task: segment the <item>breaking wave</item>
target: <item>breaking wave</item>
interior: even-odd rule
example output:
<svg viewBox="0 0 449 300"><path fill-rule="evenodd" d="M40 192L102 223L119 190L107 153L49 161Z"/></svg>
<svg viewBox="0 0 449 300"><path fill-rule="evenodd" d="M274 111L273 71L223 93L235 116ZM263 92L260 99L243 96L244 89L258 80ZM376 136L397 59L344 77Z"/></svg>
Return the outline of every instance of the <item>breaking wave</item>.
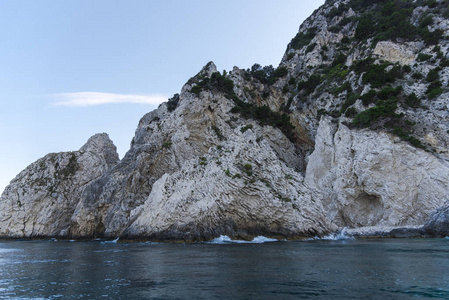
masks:
<svg viewBox="0 0 449 300"><path fill-rule="evenodd" d="M271 242L278 242L279 240L262 236L258 236L253 239L252 241L238 240L233 240L229 237L225 235L221 235L220 237L216 238L211 241L207 242L209 244L235 244L259 244Z"/></svg>
<svg viewBox="0 0 449 300"><path fill-rule="evenodd" d="M340 240L353 240L355 239L353 236L347 235L347 229L345 226L342 230L323 237L315 237L308 240L335 240L333 241Z"/></svg>

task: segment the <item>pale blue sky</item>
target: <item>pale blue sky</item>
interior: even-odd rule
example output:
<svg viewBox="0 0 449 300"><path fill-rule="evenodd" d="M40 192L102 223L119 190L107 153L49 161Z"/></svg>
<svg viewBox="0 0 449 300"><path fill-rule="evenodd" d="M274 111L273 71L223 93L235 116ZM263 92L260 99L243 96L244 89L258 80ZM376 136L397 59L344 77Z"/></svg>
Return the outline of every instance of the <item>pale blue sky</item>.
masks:
<svg viewBox="0 0 449 300"><path fill-rule="evenodd" d="M248 69L253 63L278 65L288 43L295 35L302 21L324 2L324 0L194 0L190 1L172 0L159 1L115 0L51 0L0 0L0 171L0 193L12 178L29 164L48 153L77 150L95 133L107 132L116 145L121 158L126 153L140 117L157 107L157 103L179 91L184 83L209 61L213 60L220 70L230 70L234 65ZM100 104L109 101L122 102Z"/></svg>

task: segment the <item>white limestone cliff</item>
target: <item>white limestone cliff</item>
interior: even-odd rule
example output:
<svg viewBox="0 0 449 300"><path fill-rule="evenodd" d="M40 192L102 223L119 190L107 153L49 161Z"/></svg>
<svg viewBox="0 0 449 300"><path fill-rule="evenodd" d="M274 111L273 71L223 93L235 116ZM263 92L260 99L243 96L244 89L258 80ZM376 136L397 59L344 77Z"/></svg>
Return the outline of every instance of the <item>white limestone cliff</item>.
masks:
<svg viewBox="0 0 449 300"><path fill-rule="evenodd" d="M445 199L449 199L449 164L422 149L418 149L389 134L367 130L351 130L345 125L332 123L329 118L323 118L320 123L316 139L315 150L309 158L305 182L310 186L321 193L324 206L330 220L340 227L347 227L354 228L368 226L405 226L422 225L435 210L444 204Z"/></svg>
<svg viewBox="0 0 449 300"><path fill-rule="evenodd" d="M78 151L48 154L29 166L12 180L0 197L0 237L44 237L48 236L59 237L67 237L69 229L71 216L83 190L89 183L103 175L106 171L117 163L119 159L115 147L107 134L97 134L89 139L87 143Z"/></svg>
<svg viewBox="0 0 449 300"><path fill-rule="evenodd" d="M220 75L213 63L209 63L183 86L180 93L140 120L128 152L121 161L106 134L95 135L79 151L46 155L20 173L5 190L0 199L0 237L116 238L195 241L211 239L224 234L245 240L257 235L287 238L299 238L324 234L349 226L347 232L355 236L419 236L427 234L441 236L448 232L449 166L449 57L448 22L437 7L432 9L415 1L410 21L413 26L424 26L429 32L442 31L438 44L422 42L417 36L379 40L369 34L365 40L355 40L358 23L365 9L376 9L380 3L364 7L350 7L353 0L329 0L301 25L295 46L289 45L280 65L285 73L269 81L236 67L229 74ZM244 108L263 107L262 115L274 110L278 119L286 112L292 124L291 134L282 129L282 122L272 122L273 128L261 116L232 109L239 103ZM381 100L395 102L394 112L379 108L376 119L366 126L356 126L353 122L357 114L375 107ZM364 76L372 66L385 66L384 76L394 68L396 75L382 83L371 82ZM384 88L400 92L381 97ZM372 102L361 99L370 92L374 94ZM411 104L407 99L413 93L419 101ZM360 63L365 64L361 71L354 67ZM423 19L430 15L432 19L423 25Z"/></svg>

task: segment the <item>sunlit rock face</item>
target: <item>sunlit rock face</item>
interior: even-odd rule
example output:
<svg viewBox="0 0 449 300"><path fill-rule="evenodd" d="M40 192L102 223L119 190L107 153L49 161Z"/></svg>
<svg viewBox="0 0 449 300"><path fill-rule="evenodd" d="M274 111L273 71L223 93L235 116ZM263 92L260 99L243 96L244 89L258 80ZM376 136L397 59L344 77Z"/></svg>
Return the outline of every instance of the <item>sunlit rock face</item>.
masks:
<svg viewBox="0 0 449 300"><path fill-rule="evenodd" d="M287 48L278 68L256 65L246 70L235 67L228 73L219 73L212 61L185 84L179 93L140 120L128 152L120 162L112 143L105 134L95 135L79 151L46 155L20 173L5 190L0 200L0 237L18 237L115 238L194 241L211 239L221 235L249 239L259 235L281 238L299 238L327 234L345 226L353 234L386 236L421 235L444 235L447 218L445 202L449 197L449 60L448 11L442 2L427 4L419 2L377 1L372 4L355 0L329 0L303 23ZM395 11L394 20L389 11Z"/></svg>

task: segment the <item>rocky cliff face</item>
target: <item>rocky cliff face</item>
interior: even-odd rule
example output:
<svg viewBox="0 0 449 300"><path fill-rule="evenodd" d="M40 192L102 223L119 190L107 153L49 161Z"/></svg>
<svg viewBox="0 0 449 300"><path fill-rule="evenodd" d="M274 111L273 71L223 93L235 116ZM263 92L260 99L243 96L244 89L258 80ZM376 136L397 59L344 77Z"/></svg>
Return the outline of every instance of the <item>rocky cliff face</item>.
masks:
<svg viewBox="0 0 449 300"><path fill-rule="evenodd" d="M442 207L449 197L449 112L448 1L382 1L336 0L327 2L302 24L297 35L291 42L278 68L255 66L247 70L236 68L226 74L219 74L214 63L209 63L182 88L181 92L141 119L127 155L119 162L113 145L105 135L95 135L78 152L50 154L28 167L7 187L0 200L0 237L60 236L73 238L118 237L169 240L205 240L224 234L234 237L245 238L260 235L294 238L326 234L342 227L356 228L379 226L386 228L426 225L426 232L432 233L432 220L437 220L440 227L448 223Z"/></svg>
<svg viewBox="0 0 449 300"><path fill-rule="evenodd" d="M334 124L329 117L323 117L320 121L316 138L316 145L315 150L309 158L306 176L306 183L321 193L325 209L328 213L328 218L340 227L354 228L368 226L411 226L423 224L430 214L442 205L445 199L449 199L449 166L446 162L423 150L401 142L399 138L384 132L380 132L351 130L343 124Z"/></svg>
<svg viewBox="0 0 449 300"><path fill-rule="evenodd" d="M0 236L7 237L40 237L49 236L64 237L68 236L70 225L70 219L79 200L80 195L86 186L96 179L100 178L109 169L117 163L119 159L114 145L106 134L97 134L90 138L87 142L79 151L49 154L29 166L16 177L7 187L0 198Z"/></svg>

